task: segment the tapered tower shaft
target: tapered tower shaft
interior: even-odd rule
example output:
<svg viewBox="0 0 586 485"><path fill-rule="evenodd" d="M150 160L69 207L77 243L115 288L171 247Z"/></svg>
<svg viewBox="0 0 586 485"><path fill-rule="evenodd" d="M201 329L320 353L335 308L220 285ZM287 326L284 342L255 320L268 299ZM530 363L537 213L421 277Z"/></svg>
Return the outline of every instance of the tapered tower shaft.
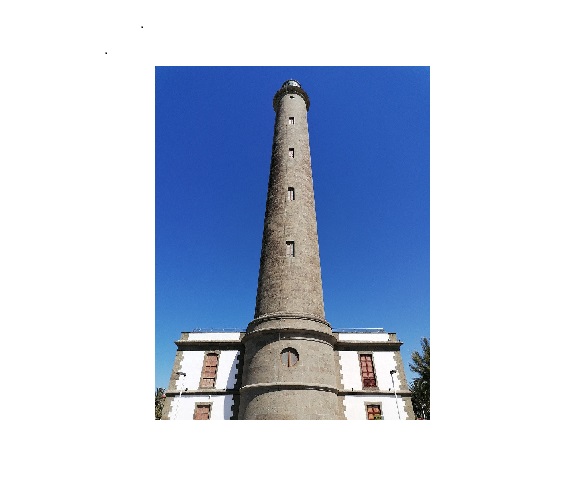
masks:
<svg viewBox="0 0 586 485"><path fill-rule="evenodd" d="M255 313L242 340L245 348L240 396L239 419L344 419L339 394L340 383L340 366L334 350L335 338L328 323L325 319L307 119L310 98L296 81L288 80L275 94L273 104L276 114Z"/></svg>
<svg viewBox="0 0 586 485"><path fill-rule="evenodd" d="M255 314L255 318L279 312L306 314L325 319L316 219L307 116L309 98L303 89L295 81L287 81L275 95L273 103L276 114L267 200Z"/></svg>

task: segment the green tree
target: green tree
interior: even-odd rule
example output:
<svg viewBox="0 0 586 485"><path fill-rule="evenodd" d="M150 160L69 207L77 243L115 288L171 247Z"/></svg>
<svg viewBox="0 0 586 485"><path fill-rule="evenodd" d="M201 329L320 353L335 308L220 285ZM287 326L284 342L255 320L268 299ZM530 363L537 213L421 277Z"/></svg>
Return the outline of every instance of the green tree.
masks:
<svg viewBox="0 0 586 485"><path fill-rule="evenodd" d="M413 351L411 355L412 363L409 364L410 370L418 374L409 387L412 394L412 403L416 418L430 420L430 343L428 338L421 338L422 352Z"/></svg>
<svg viewBox="0 0 586 485"><path fill-rule="evenodd" d="M155 398L155 419L159 421L162 417L162 413L165 400L165 389L163 388L158 388L156 389Z"/></svg>

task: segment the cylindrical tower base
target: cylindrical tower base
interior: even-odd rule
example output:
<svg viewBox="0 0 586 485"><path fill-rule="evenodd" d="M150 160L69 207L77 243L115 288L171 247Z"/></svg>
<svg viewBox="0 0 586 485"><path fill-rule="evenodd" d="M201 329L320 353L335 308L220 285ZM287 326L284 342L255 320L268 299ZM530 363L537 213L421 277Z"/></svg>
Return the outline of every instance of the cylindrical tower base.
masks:
<svg viewBox="0 0 586 485"><path fill-rule="evenodd" d="M242 386L240 390L240 406L239 419L345 419L338 394L340 373L333 346L335 339L327 322L311 316L293 315L282 314L262 317L250 323L246 334L242 341L245 347Z"/></svg>
<svg viewBox="0 0 586 485"><path fill-rule="evenodd" d="M241 411L239 419L250 420L329 420L344 419L339 413L338 395L331 390L281 386L268 386L261 388L247 388L241 389Z"/></svg>

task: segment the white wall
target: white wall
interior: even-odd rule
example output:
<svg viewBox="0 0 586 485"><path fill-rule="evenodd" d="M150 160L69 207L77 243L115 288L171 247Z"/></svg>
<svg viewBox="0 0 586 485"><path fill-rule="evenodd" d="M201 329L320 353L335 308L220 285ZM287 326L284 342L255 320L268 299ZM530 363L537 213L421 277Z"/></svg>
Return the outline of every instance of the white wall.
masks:
<svg viewBox="0 0 586 485"><path fill-rule="evenodd" d="M179 396L175 396L171 404L170 415L170 419L175 420L194 420L195 407L197 403L212 403L211 409L210 420L229 420L232 414L233 395L209 395L187 396L183 395L180 399Z"/></svg>
<svg viewBox="0 0 586 485"><path fill-rule="evenodd" d="M220 354L216 386L217 389L233 389L236 384L236 367L239 351L235 350L223 350Z"/></svg>
<svg viewBox="0 0 586 485"><path fill-rule="evenodd" d="M394 395L390 396L373 395L363 396L348 395L344 397L344 404L346 411L346 419L351 420L367 420L366 403L371 404L380 404L382 415L384 420L398 420L400 414L400 419L406 420L407 416L404 409L404 403L400 395L398 398L399 412L397 406Z"/></svg>
<svg viewBox="0 0 586 485"><path fill-rule="evenodd" d="M175 396L171 402L170 419L187 420L193 420L196 403L212 403L210 420L225 420L230 419L232 413L231 409L233 402L233 395L211 395L189 395ZM189 351L183 351L183 358L180 364L179 371L186 374L177 385L178 389L198 390L199 386L204 359L205 351L199 350ZM236 367L239 351L235 350L222 350L219 357L218 370L215 389L233 389L236 384Z"/></svg>
<svg viewBox="0 0 586 485"><path fill-rule="evenodd" d="M397 370L396 363L394 357L394 352L373 352L373 360L378 388L382 390L392 390L393 388L390 372L392 370ZM399 388L398 373L395 373L393 377L397 389Z"/></svg>
<svg viewBox="0 0 586 485"><path fill-rule="evenodd" d="M384 342L389 341L389 333L338 333L338 341L369 341Z"/></svg>
<svg viewBox="0 0 586 485"><path fill-rule="evenodd" d="M341 377L342 387L349 390L352 389L358 390L362 389L362 384L360 372L358 353L355 351L340 351Z"/></svg>
<svg viewBox="0 0 586 485"><path fill-rule="evenodd" d="M203 365L204 353L203 351L183 351L183 358L180 364L179 372L185 372L186 376L178 379L177 386L178 390L187 388L193 390L198 389Z"/></svg>
<svg viewBox="0 0 586 485"><path fill-rule="evenodd" d="M195 351L183 351L183 358L180 364L179 371L187 374L183 378L181 387L193 390L198 389L199 387L205 352L200 350ZM236 381L236 365L239 351L235 350L222 350L219 355L218 370L216 382L216 389L230 389L234 388ZM178 382L178 388L180 387Z"/></svg>
<svg viewBox="0 0 586 485"><path fill-rule="evenodd" d="M360 373L359 355L360 351L340 351L341 377L343 389L347 389L362 390L362 381ZM397 365L394 357L395 353L393 351L379 352L372 352L375 374L379 389L384 390L393 389L390 370L397 370ZM397 373L393 375L397 390L400 387Z"/></svg>
<svg viewBox="0 0 586 485"><path fill-rule="evenodd" d="M382 413L384 419L400 419L407 419L402 398L398 396L399 412L395 400L395 396L370 394L372 395L348 395L344 397L344 402L347 420L367 420L366 404L380 404ZM362 390L362 381L360 373L359 351L340 351L341 377L343 390ZM393 390L390 370L398 370L394 351L376 351L372 353L375 372L378 388L385 391ZM397 372L394 376L396 390L400 387Z"/></svg>

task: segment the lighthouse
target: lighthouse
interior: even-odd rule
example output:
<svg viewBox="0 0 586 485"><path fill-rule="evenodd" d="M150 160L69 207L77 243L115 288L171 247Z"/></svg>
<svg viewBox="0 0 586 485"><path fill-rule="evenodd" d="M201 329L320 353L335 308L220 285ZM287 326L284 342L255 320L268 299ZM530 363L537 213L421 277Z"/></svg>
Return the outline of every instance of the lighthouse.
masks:
<svg viewBox="0 0 586 485"><path fill-rule="evenodd" d="M310 104L309 96L296 80L287 80L273 97L275 122L254 319L249 324L243 338L244 356L239 419L344 419L338 394L340 374L334 351L335 339L330 325L325 318L307 116Z"/></svg>
<svg viewBox="0 0 586 485"><path fill-rule="evenodd" d="M255 309L252 321L238 330L218 329L185 331L176 342L177 350L161 419L172 420L350 420L414 419L411 397L400 352L401 343L395 333L388 333L382 328L333 329L325 316L308 125L309 96L298 81L290 79L284 82L273 97L275 120Z"/></svg>

